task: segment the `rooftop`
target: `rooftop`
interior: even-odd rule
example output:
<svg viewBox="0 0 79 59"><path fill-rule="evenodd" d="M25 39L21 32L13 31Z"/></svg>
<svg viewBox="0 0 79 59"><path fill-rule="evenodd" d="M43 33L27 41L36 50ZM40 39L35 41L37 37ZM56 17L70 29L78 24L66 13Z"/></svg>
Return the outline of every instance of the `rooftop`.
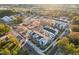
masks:
<svg viewBox="0 0 79 59"><path fill-rule="evenodd" d="M55 33L56 31L49 28L44 27L44 29L51 32L51 33Z"/></svg>

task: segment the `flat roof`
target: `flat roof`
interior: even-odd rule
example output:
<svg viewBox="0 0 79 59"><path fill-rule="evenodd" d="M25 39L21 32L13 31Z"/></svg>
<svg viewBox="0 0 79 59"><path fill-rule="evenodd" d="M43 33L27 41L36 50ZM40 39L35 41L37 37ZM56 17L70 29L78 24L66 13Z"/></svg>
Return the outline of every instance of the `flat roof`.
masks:
<svg viewBox="0 0 79 59"><path fill-rule="evenodd" d="M44 28L44 29L53 33L57 32L52 29L45 27Z"/></svg>

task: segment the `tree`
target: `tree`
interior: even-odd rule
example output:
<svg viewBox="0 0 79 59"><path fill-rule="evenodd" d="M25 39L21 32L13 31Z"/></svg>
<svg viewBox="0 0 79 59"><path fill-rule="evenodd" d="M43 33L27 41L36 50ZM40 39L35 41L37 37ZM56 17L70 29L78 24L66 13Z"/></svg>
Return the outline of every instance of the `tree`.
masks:
<svg viewBox="0 0 79 59"><path fill-rule="evenodd" d="M19 45L19 42L18 42L16 37L11 34L8 34L7 37L9 38L10 42L15 42L16 45Z"/></svg>
<svg viewBox="0 0 79 59"><path fill-rule="evenodd" d="M73 25L72 28L73 31L78 32L79 32L79 25Z"/></svg>
<svg viewBox="0 0 79 59"><path fill-rule="evenodd" d="M18 14L18 12L15 12L11 10L0 10L0 17L3 17L7 15L8 16L16 14Z"/></svg>
<svg viewBox="0 0 79 59"><path fill-rule="evenodd" d="M12 35L10 33L6 35L8 37L8 41L6 41L6 38L0 41L0 54L4 55L8 55L13 54L13 55L18 54L18 53L20 50L19 42L17 41L16 37Z"/></svg>
<svg viewBox="0 0 79 59"><path fill-rule="evenodd" d="M20 50L20 47L18 45L12 52L12 54L17 55Z"/></svg>
<svg viewBox="0 0 79 59"><path fill-rule="evenodd" d="M10 55L10 50L9 50L6 48L2 50L2 54L6 55Z"/></svg>
<svg viewBox="0 0 79 59"><path fill-rule="evenodd" d="M18 53L18 52L14 50L15 51L12 51L13 56L14 55L17 55Z"/></svg>
<svg viewBox="0 0 79 59"><path fill-rule="evenodd" d="M6 34L6 33L10 32L10 27L5 24L1 23L0 24L0 35Z"/></svg>
<svg viewBox="0 0 79 59"><path fill-rule="evenodd" d="M75 54L75 49L76 49L74 44L72 43L68 44L67 44L65 48L65 53L68 54Z"/></svg>
<svg viewBox="0 0 79 59"><path fill-rule="evenodd" d="M64 48L67 44L68 42L69 44L69 39L66 37L64 37L57 42L59 47Z"/></svg>
<svg viewBox="0 0 79 59"><path fill-rule="evenodd" d="M76 45L79 45L79 32L72 32L69 34L69 38L70 37L72 38L69 40L74 41L72 42Z"/></svg>
<svg viewBox="0 0 79 59"><path fill-rule="evenodd" d="M77 47L76 52L76 53L74 54L79 55L79 47L78 49Z"/></svg>
<svg viewBox="0 0 79 59"><path fill-rule="evenodd" d="M65 37L62 38L62 39L58 41L58 44L57 44L60 49L60 51L64 53L65 54L70 54L75 55L73 54L78 54L77 51L79 51L74 44L69 41L69 38Z"/></svg>
<svg viewBox="0 0 79 59"><path fill-rule="evenodd" d="M5 33L11 32L10 31L10 27L6 25L5 25L4 29Z"/></svg>
<svg viewBox="0 0 79 59"><path fill-rule="evenodd" d="M22 23L24 21L22 19L24 18L21 16L17 16L16 19L15 18L12 22L11 20L11 24L15 25L18 24Z"/></svg>

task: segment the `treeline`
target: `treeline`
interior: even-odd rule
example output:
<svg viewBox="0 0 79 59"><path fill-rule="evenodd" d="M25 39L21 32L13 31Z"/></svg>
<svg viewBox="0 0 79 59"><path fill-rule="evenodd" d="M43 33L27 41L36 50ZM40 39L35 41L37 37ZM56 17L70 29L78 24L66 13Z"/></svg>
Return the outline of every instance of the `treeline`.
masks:
<svg viewBox="0 0 79 59"><path fill-rule="evenodd" d="M0 10L0 17L8 16L16 14L20 13L19 12L15 12L12 10Z"/></svg>

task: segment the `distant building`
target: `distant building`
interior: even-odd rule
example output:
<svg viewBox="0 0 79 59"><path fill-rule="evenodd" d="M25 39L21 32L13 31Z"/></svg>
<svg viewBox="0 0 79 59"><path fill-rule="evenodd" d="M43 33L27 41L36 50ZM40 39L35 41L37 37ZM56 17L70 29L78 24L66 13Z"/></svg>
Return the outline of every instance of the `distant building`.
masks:
<svg viewBox="0 0 79 59"><path fill-rule="evenodd" d="M60 21L56 21L54 25L56 27L60 29L60 30L63 29L67 28L68 25L66 25L68 24Z"/></svg>
<svg viewBox="0 0 79 59"><path fill-rule="evenodd" d="M69 21L65 18L60 18L56 20L53 20L53 26L59 28L57 29L63 30L68 27L68 25Z"/></svg>
<svg viewBox="0 0 79 59"><path fill-rule="evenodd" d="M3 16L5 17L1 18L4 22L8 23L13 20L14 19L12 19L8 16Z"/></svg>

